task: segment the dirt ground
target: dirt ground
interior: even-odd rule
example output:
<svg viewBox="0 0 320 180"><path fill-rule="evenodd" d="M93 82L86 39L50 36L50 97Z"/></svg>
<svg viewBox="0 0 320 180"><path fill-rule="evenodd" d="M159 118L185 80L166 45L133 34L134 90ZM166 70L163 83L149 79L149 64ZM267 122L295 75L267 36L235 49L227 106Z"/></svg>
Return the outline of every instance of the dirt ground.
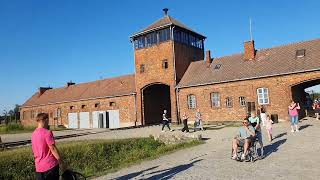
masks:
<svg viewBox="0 0 320 180"><path fill-rule="evenodd" d="M300 123L300 132L291 133L289 123L280 123L274 125L274 139L270 144L267 140L265 131L263 131L266 157L264 159L253 162L239 162L230 159L231 154L231 141L237 129L236 127L228 127L218 130L209 130L202 132L203 136L207 139L205 144L191 148L178 151L168 155L163 156L157 159L148 161L120 170L116 172L96 179L190 179L281 179L320 179L320 173L319 169L320 163L320 122L312 118L308 118ZM149 128L148 133L159 133L159 127ZM146 131L140 135L147 134Z"/></svg>

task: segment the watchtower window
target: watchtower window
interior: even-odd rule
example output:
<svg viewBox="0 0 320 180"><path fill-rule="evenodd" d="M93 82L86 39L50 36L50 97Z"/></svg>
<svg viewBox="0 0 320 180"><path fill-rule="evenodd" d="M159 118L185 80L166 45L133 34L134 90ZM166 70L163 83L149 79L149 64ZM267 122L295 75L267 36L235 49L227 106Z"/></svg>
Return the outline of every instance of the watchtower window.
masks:
<svg viewBox="0 0 320 180"><path fill-rule="evenodd" d="M167 60L163 60L162 63L162 67L163 69L167 69L168 67L168 61Z"/></svg>
<svg viewBox="0 0 320 180"><path fill-rule="evenodd" d="M161 42L166 41L170 39L170 30L168 27L167 29L163 29L159 31L159 42Z"/></svg>
<svg viewBox="0 0 320 180"><path fill-rule="evenodd" d="M306 56L305 55L306 50L304 49L300 49L296 51L296 57L299 58Z"/></svg>
<svg viewBox="0 0 320 180"><path fill-rule="evenodd" d="M140 73L144 73L145 71L145 66L146 65L142 64L140 66Z"/></svg>

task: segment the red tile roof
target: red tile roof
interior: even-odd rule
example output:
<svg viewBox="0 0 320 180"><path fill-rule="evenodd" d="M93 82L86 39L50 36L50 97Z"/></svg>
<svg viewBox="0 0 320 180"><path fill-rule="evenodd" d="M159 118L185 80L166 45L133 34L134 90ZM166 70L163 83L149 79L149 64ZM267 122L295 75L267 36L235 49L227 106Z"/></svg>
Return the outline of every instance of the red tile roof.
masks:
<svg viewBox="0 0 320 180"><path fill-rule="evenodd" d="M39 97L39 92L36 93L22 105L22 107L43 105L59 103L65 102L85 100L93 99L98 98L120 96L135 93L135 75L134 74L128 75L118 77L99 80L92 82L78 84L67 87L67 86L60 88L51 89L46 91Z"/></svg>
<svg viewBox="0 0 320 180"><path fill-rule="evenodd" d="M213 59L212 65L208 68L204 61L200 61L192 62L177 87L179 88L184 87L218 83L226 82L249 79L273 76L283 74L288 74L307 71L320 70L320 39L313 40L295 43L266 49L262 49L257 51L255 60L243 60L243 54L237 54ZM305 49L305 57L296 58L296 51L300 49ZM215 69L217 64L221 64L220 69Z"/></svg>

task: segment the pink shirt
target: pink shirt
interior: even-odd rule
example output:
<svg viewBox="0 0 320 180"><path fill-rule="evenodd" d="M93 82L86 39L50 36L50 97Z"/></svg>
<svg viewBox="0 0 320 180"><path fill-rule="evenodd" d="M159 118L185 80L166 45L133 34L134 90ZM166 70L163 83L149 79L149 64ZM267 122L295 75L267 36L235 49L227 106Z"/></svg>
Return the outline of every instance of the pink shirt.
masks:
<svg viewBox="0 0 320 180"><path fill-rule="evenodd" d="M52 132L44 128L37 128L32 134L32 139L31 137L32 144L32 148L35 159L36 172L44 172L49 170L59 164L57 160L53 155L49 148L49 145L51 145L55 144L54 138Z"/></svg>
<svg viewBox="0 0 320 180"><path fill-rule="evenodd" d="M289 115L292 116L297 116L298 114L298 109L301 109L297 107L297 105L294 106L292 107L293 106L289 106Z"/></svg>

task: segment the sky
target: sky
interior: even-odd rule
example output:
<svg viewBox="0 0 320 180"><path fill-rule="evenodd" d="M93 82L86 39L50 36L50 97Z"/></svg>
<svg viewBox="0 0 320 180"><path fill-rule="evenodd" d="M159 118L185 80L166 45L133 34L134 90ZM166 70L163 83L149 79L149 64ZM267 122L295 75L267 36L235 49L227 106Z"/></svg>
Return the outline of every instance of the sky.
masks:
<svg viewBox="0 0 320 180"><path fill-rule="evenodd" d="M129 38L132 34L144 28L163 16L162 8L169 8L169 15L177 19L194 30L206 36L205 49L210 49L213 57L219 57L243 51L243 41L250 40L249 27L249 19L252 19L253 37L257 48L266 48L295 42L320 38L320 16L319 11L320 1L314 0L299 1L295 0L264 0L258 1L248 0L244 1L232 0L217 1L203 0L192 1L180 0L119 0L115 1L99 0L57 0L53 1L47 0L0 0L0 112L13 108L14 104L22 104L37 91L40 86L63 87L69 80L78 83L92 81L99 79L134 73L134 65L133 48ZM320 91L319 85L315 90Z"/></svg>

